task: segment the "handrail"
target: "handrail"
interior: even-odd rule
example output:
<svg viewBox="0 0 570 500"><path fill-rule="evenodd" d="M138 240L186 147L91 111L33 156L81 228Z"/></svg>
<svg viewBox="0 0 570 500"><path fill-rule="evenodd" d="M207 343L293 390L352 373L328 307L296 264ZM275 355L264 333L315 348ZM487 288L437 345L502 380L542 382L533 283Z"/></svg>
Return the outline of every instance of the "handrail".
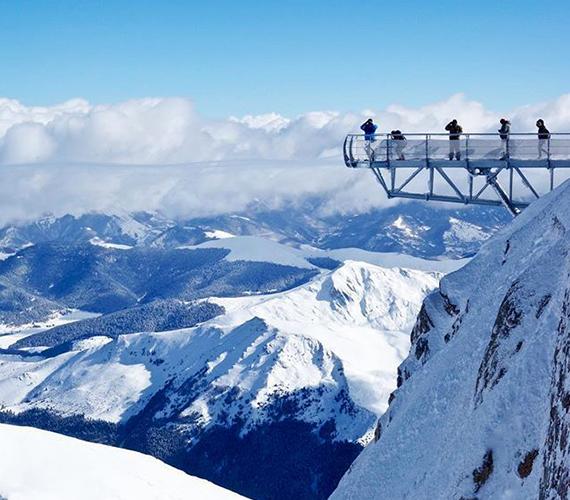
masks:
<svg viewBox="0 0 570 500"><path fill-rule="evenodd" d="M504 205L512 215L516 215L544 191L536 181L538 172L542 169L547 173L550 190L570 175L570 133L550 132L546 137L538 133L471 133L451 134L443 133L407 133L404 137L387 134L347 134L343 145L344 159L347 167L356 168L361 167L370 169L388 198L400 198L492 206ZM522 170L532 169L532 176ZM555 178L555 173L561 169L561 173Z"/></svg>
<svg viewBox="0 0 570 500"><path fill-rule="evenodd" d="M449 133L403 133L401 134L407 137L411 136L418 137L429 137L436 136L449 137ZM481 136L500 137L501 134L497 132L493 133L478 133L465 132L458 134L460 137L475 136ZM538 137L538 132L524 132L522 133L507 133L508 137L527 136L531 136ZM384 133L382 134L370 134L373 138L392 138L392 133ZM549 136L570 136L570 132L550 132ZM369 134L356 133L348 133L348 137L364 137Z"/></svg>
<svg viewBox="0 0 570 500"><path fill-rule="evenodd" d="M511 133L506 135L498 133L460 133L459 137L446 133L411 133L399 138L394 138L392 134L348 134L343 145L345 163L348 167L369 166L373 164L380 166L403 166L402 162L419 161L430 162L447 159L464 162L505 161L509 166L515 162L533 162L533 167L542 167L546 160L548 168L555 165L570 169L570 133L560 132L549 133L548 137L542 138L539 133Z"/></svg>

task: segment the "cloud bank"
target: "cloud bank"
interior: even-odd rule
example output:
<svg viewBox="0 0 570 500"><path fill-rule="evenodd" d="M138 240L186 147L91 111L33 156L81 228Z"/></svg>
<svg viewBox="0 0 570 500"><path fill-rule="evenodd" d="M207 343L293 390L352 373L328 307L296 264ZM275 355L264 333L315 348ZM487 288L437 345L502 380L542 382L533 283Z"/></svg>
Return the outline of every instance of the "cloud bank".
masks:
<svg viewBox="0 0 570 500"><path fill-rule="evenodd" d="M343 169L341 147L344 134L358 130L360 123L369 116L375 117L382 132L397 128L407 132L441 131L450 118L456 117L467 131L495 131L499 117L508 116L513 124L513 131L533 131L536 118L543 117L552 131L570 131L570 93L553 101L526 106L502 114L486 108L458 93L443 101L416 108L393 105L383 110L366 110L356 113L342 113L331 111L311 112L292 118L273 113L213 120L200 115L190 100L178 98L148 98L111 105L92 105L79 98L53 107L29 107L11 99L0 99L0 222L33 218L44 213L78 213L91 210L162 210L176 216L205 215L243 210L251 201L260 200L271 206L313 195L324 195L323 211L361 212L386 202L370 174Z"/></svg>
<svg viewBox="0 0 570 500"><path fill-rule="evenodd" d="M417 108L393 105L384 110L366 110L359 113L310 112L290 119L274 113L259 116L231 117L220 120L210 120L198 114L190 100L178 98L158 98L134 100L112 105L91 105L80 98L52 107L27 107L15 100L0 99L0 164L59 163L133 164L160 165L192 162L253 159L306 160L335 156L341 152L339 146L346 132L358 130L358 126L368 116L376 117L382 132L397 128L408 132L441 131L452 116L460 120L466 131L494 131L501 115L510 116L514 131L535 131L534 124L538 116L544 118L552 130L570 130L570 93L550 102L527 106L507 112L499 113L487 109L480 103L469 100L460 93L446 100Z"/></svg>

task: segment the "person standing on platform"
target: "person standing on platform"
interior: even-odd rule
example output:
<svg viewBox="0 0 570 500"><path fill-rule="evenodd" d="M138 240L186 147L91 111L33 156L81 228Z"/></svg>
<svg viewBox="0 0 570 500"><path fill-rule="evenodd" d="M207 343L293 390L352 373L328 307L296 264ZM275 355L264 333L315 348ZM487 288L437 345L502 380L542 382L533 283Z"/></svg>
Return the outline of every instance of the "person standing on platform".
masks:
<svg viewBox="0 0 570 500"><path fill-rule="evenodd" d="M406 146L407 142L405 137L400 130L392 130L390 136L391 134L392 143L398 160L405 160L404 150Z"/></svg>
<svg viewBox="0 0 570 500"><path fill-rule="evenodd" d="M539 119L536 123L538 130L538 159L542 159L544 154L549 155L549 149L548 144L550 137L550 132L546 127L543 120Z"/></svg>
<svg viewBox="0 0 570 500"><path fill-rule="evenodd" d="M506 160L509 156L509 142L510 128L511 124L507 119L503 118L500 121L501 126L499 130L498 130L502 145L503 154L502 155L501 160Z"/></svg>
<svg viewBox="0 0 570 500"><path fill-rule="evenodd" d="M461 159L460 144L460 137L463 131L462 127L458 123L456 119L454 119L450 122L449 122L445 128L445 130L449 132L449 160L453 160L454 158L459 161Z"/></svg>
<svg viewBox="0 0 570 500"><path fill-rule="evenodd" d="M367 119L360 127L364 134L365 146L364 144L365 150L370 162L374 162L374 152L372 144L375 140L375 133L377 129L377 125L374 123L372 118Z"/></svg>

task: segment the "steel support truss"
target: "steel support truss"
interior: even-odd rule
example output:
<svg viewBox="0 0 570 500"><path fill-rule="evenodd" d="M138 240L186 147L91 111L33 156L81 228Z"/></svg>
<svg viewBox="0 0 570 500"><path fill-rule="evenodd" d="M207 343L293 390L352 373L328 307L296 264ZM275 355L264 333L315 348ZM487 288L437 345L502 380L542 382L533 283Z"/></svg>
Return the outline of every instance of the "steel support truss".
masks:
<svg viewBox="0 0 570 500"><path fill-rule="evenodd" d="M403 169L395 167L389 168L383 173L382 168L372 165L370 168L379 184L384 190L388 198L403 198L427 201L436 201L468 205L471 204L491 206L504 206L513 215L517 215L533 201L541 196L520 168L507 166L486 170L467 170L466 187L453 180L444 167L422 166L415 168L411 173L407 172L403 175ZM425 177L425 184L427 188L424 192L416 192L406 189L413 179L421 176ZM528 193L517 193L514 187L515 175L522 182ZM506 188L499 182L498 177L503 172L508 172L509 184ZM443 184L453 194L445 194L438 192L437 185L441 189ZM482 179L483 183L475 188L475 179ZM552 168L549 173L554 173Z"/></svg>
<svg viewBox="0 0 570 500"><path fill-rule="evenodd" d="M464 140L461 159L443 159L441 154L434 153L435 148L430 144L431 136L426 135L425 139L413 141L414 149L404 158L404 148L396 149L398 155L394 155L394 145L399 146L397 142L389 139L382 141L374 148L370 147L371 142L361 141L364 146L359 149L354 148L354 138L359 136L348 136L344 143L345 162L348 167L368 167L388 198L401 198L462 204L466 205L503 206L513 215L517 215L533 201L570 177L570 154L565 158L566 142L558 141L556 145L556 155L551 155L550 140L544 158L516 158L505 153L505 143L497 146L488 139L480 140L468 137ZM527 152L532 144L529 139L517 145L519 151L528 155L536 152L534 148ZM555 175L556 169L562 169L563 175Z"/></svg>

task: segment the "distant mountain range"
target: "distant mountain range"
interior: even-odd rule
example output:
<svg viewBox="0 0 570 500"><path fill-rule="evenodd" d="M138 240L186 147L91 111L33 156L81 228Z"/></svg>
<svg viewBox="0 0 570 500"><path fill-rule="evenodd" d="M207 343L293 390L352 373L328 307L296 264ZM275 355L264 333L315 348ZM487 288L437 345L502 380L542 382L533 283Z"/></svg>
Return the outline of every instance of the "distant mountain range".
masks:
<svg viewBox="0 0 570 500"><path fill-rule="evenodd" d="M467 260L448 260L470 256L509 219L503 211L475 209L448 210L412 203L379 210L363 215L322 215L315 200L274 210L258 205L247 213L176 221L157 213L65 215L0 229L0 421L36 426L85 439L143 451L184 470L253 498L326 498L372 434L378 417L385 411L396 384L396 370L409 349L409 334L424 297L436 288L442 274L459 268Z"/></svg>
<svg viewBox="0 0 570 500"><path fill-rule="evenodd" d="M51 242L66 245L85 243L121 249L130 246L170 249L185 245L196 245L206 241L231 236L258 236L295 246L308 245L322 249L355 248L378 252L394 252L427 258L449 257L458 258L474 255L482 242L511 219L504 209L473 207L453 209L422 203L409 202L356 215L328 214L322 209L323 199L306 200L298 205L288 205L279 209L271 209L259 204L242 213L178 220L170 219L158 213L110 214L91 213L78 216L46 217L39 220L0 228L0 252L7 256L28 245Z"/></svg>
<svg viewBox="0 0 570 500"><path fill-rule="evenodd" d="M0 233L0 324L23 324L47 320L49 316L67 309L78 309L101 313L109 313L158 300L194 300L216 295L227 296L283 290L307 281L321 268L333 268L347 256L341 249L352 248L376 252L391 252L426 258L457 258L472 255L484 241L509 219L503 211L477 209L447 210L411 203L356 216L320 216L318 208L307 201L304 206L272 211L259 206L246 216L237 214L183 221L171 220L159 214L142 213L123 215L87 214L80 216L46 217L34 222L3 227ZM261 240L245 246L237 257L228 258L227 245L210 244L234 236L253 236L284 245L304 249L304 253L297 258L277 260L267 254L283 252L277 245L265 248L265 254L256 260L251 252L261 244Z"/></svg>
<svg viewBox="0 0 570 500"><path fill-rule="evenodd" d="M230 296L286 289L305 282L317 273L316 269L284 266L266 262L229 261L225 258L229 251L224 249L161 249L138 247L127 251L90 244L39 243L19 251L17 255L0 262L1 305L0 318L5 323L21 324L44 319L52 313L67 308L77 309L100 313L108 313L158 300L175 298L188 301L213 296Z"/></svg>
<svg viewBox="0 0 570 500"><path fill-rule="evenodd" d="M325 271L302 286L276 294L213 299L188 305L157 302L53 328L23 338L0 353L0 420L34 426L149 453L177 467L253 498L325 498L370 437L378 415L386 408L389 395L395 388L394 372L409 348L408 334L423 297L437 286L439 273L380 267L349 261L334 271ZM160 329L162 317L178 320L179 315L195 327L158 333L127 333L148 327L152 331Z"/></svg>

